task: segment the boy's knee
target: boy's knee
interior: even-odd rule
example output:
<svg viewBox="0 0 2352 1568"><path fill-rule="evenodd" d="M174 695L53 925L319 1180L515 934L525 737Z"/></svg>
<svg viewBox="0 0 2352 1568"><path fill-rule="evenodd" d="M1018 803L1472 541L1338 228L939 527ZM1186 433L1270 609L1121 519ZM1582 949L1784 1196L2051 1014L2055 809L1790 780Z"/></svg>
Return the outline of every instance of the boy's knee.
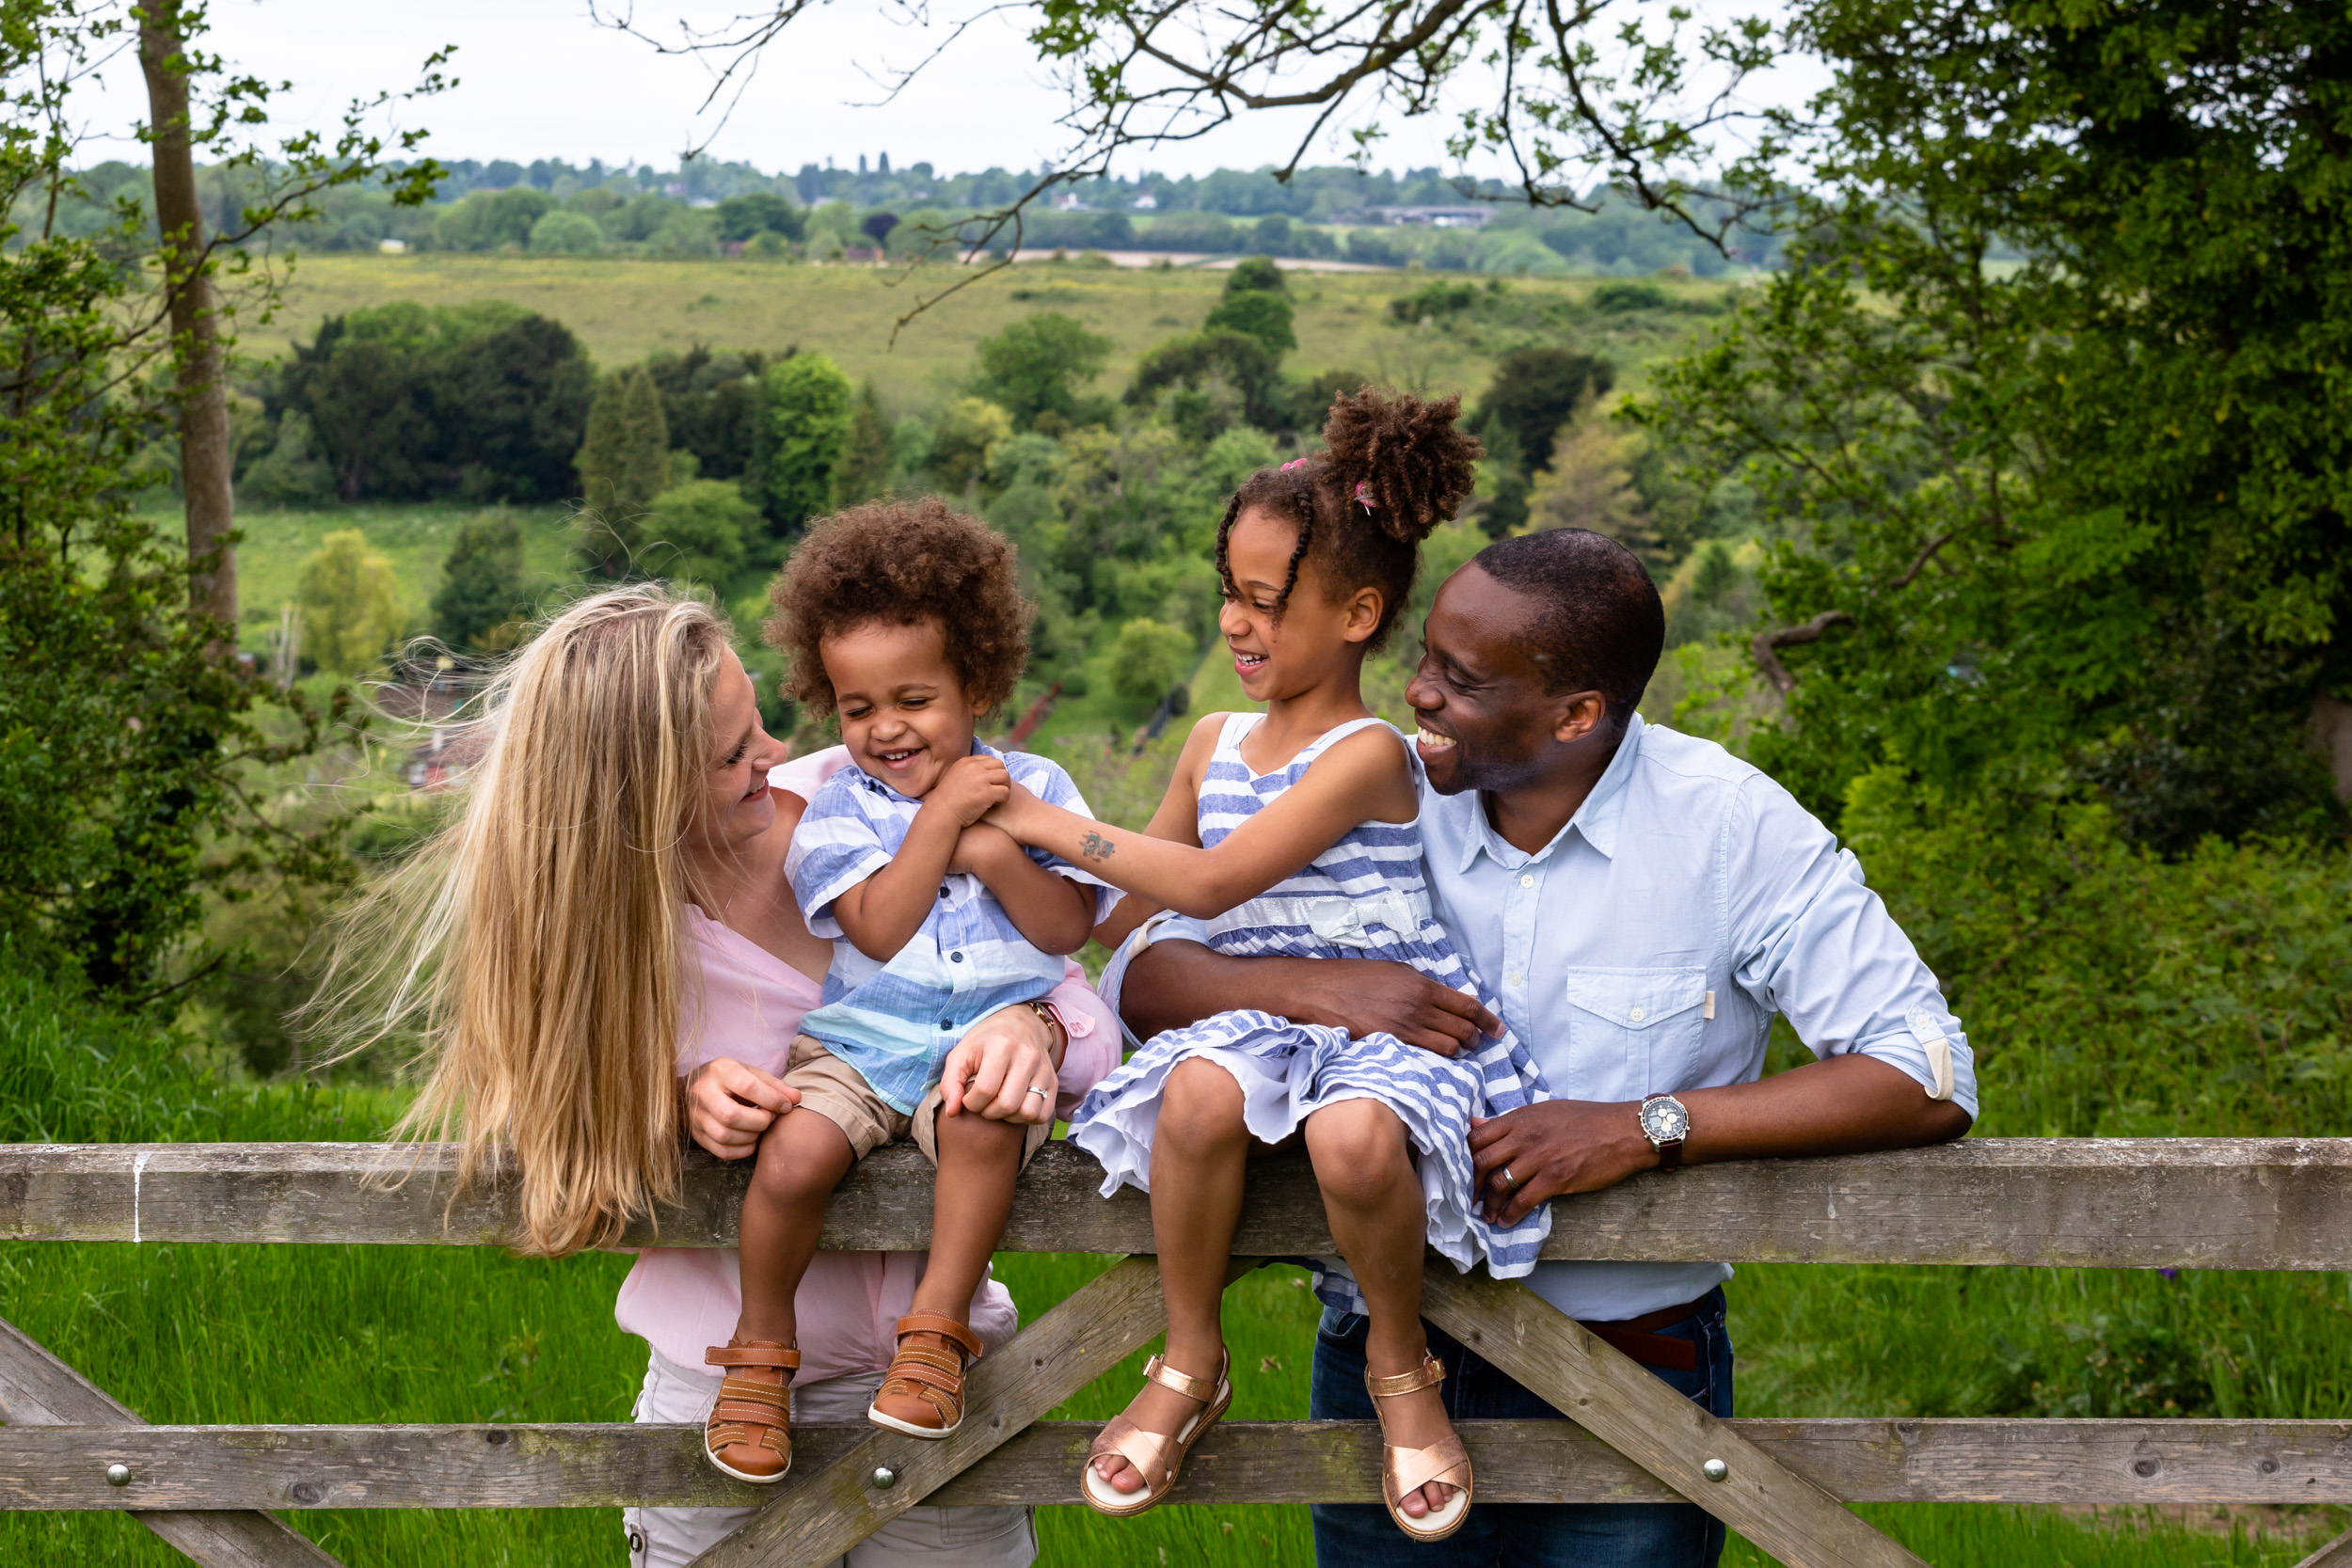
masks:
<svg viewBox="0 0 2352 1568"><path fill-rule="evenodd" d="M814 1111L789 1111L760 1139L751 1186L771 1201L800 1205L822 1200L836 1187L847 1162L838 1157L850 1153L847 1136L823 1117Z"/></svg>
<svg viewBox="0 0 2352 1568"><path fill-rule="evenodd" d="M1244 1101L1239 1085L1229 1070L1208 1060L1194 1057L1179 1064L1170 1073L1164 1087L1161 1106L1154 1132L1155 1139L1172 1137L1184 1145L1197 1147L1241 1141L1248 1133L1243 1120Z"/></svg>
<svg viewBox="0 0 2352 1568"><path fill-rule="evenodd" d="M943 1163L952 1157L967 1160L1018 1159L1030 1132L1030 1124L985 1118L976 1113L962 1112L951 1117L941 1112L933 1124L935 1147Z"/></svg>
<svg viewBox="0 0 2352 1568"><path fill-rule="evenodd" d="M1385 1191L1401 1171L1410 1170L1404 1122L1389 1107L1372 1100L1350 1100L1312 1112L1306 1124L1306 1141L1318 1182L1327 1196L1370 1198Z"/></svg>

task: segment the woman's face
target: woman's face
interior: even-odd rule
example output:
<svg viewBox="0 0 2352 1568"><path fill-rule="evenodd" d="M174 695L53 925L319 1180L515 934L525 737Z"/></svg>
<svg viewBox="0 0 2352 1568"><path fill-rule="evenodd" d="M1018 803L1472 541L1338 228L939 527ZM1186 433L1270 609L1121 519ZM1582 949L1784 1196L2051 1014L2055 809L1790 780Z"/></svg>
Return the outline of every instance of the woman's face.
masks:
<svg viewBox="0 0 2352 1568"><path fill-rule="evenodd" d="M703 811L688 834L698 848L723 853L739 851L773 825L777 810L767 783L768 771L787 760L787 749L763 730L752 682L735 653L729 649L717 674L712 696L713 754L709 757Z"/></svg>

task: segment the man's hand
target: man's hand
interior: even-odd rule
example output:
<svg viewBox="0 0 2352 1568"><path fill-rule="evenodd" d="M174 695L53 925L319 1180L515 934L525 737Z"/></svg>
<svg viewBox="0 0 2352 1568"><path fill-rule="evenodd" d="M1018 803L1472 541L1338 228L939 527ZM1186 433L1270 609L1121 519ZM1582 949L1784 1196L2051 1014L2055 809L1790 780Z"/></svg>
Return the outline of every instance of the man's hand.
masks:
<svg viewBox="0 0 2352 1568"><path fill-rule="evenodd" d="M1640 1130L1637 1102L1611 1103L1556 1100L1515 1109L1496 1118L1474 1120L1469 1140L1473 1154L1480 1206L1491 1224L1515 1225L1539 1204L1558 1196L1602 1190L1658 1164L1657 1150Z"/></svg>
<svg viewBox="0 0 2352 1568"><path fill-rule="evenodd" d="M1300 974L1295 1001L1284 1014L1295 1022L1343 1027L1355 1037L1386 1031L1406 1043L1450 1057L1475 1045L1479 1037L1499 1037L1503 1031L1501 1022L1473 997L1443 985L1405 963L1373 959L1310 959Z"/></svg>
<svg viewBox="0 0 2352 1568"><path fill-rule="evenodd" d="M976 753L955 760L945 771L922 802L924 809L937 809L950 814L961 826L967 829L1006 800L1012 786L1009 770L1000 759Z"/></svg>
<svg viewBox="0 0 2352 1568"><path fill-rule="evenodd" d="M942 1079L943 1115L975 1114L983 1118L1029 1124L1051 1122L1054 1115L1057 1085L1059 1035L1029 1007L1023 1004L997 1011L972 1027L953 1049L944 1064Z"/></svg>
<svg viewBox="0 0 2352 1568"><path fill-rule="evenodd" d="M722 1160L738 1160L755 1153L760 1137L778 1117L798 1104L800 1093L771 1074L732 1059L719 1058L697 1067L685 1082L689 1130L695 1142Z"/></svg>

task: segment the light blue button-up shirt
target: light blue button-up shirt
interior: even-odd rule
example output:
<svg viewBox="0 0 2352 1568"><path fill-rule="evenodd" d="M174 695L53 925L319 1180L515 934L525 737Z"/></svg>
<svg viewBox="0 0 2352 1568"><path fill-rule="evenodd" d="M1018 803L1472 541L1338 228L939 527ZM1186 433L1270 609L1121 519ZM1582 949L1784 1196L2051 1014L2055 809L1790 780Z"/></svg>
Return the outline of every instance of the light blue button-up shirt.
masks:
<svg viewBox="0 0 2352 1568"><path fill-rule="evenodd" d="M1975 1116L1978 1100L1968 1043L1931 974L1834 835L1775 782L1718 746L1634 718L1605 774L1560 834L1531 854L1497 835L1475 791L1446 797L1422 786L1420 823L1435 910L1509 1025L1539 1062L1555 1097L1606 1102L1752 1081L1761 1074L1772 1014L1783 1013L1817 1057L1856 1053L1883 1060ZM1527 1282L1561 1310L1591 1322L1630 1318L1698 1297L1732 1274L1725 1263L1547 1262ZM1149 940L1202 939L1195 924L1173 919L1153 927ZM1098 989L1114 1008L1129 954L1122 949Z"/></svg>

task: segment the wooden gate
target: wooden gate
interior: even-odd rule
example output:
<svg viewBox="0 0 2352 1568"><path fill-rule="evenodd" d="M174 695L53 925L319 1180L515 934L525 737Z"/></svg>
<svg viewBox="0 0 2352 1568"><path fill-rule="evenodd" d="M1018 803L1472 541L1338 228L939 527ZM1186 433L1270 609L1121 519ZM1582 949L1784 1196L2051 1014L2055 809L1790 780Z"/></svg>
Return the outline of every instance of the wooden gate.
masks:
<svg viewBox="0 0 2352 1568"><path fill-rule="evenodd" d="M151 1427L36 1344L0 1324L0 1509L126 1511L196 1561L226 1568L332 1564L332 1558L262 1510L759 1505L751 1520L700 1560L720 1568L826 1562L913 1504L1076 1503L1078 1466L1097 1426L1039 1419L1165 1327L1146 1201L1132 1191L1104 1201L1089 1157L1055 1143L1025 1174L1003 1250L1120 1254L1120 1260L974 1368L968 1418L952 1438L925 1443L868 1426L797 1428L794 1475L779 1489L732 1483L700 1460L698 1428L622 1424ZM1786 1564L1864 1568L1920 1561L1843 1506L1854 1501L2352 1504L2352 1421L1964 1419L1716 1420L1526 1290L1432 1262L1423 1303L1428 1318L1573 1419L1462 1423L1486 1502L1691 1500ZM1899 1153L1706 1165L1556 1203L1548 1259L2352 1271L2352 1140L1981 1140ZM507 1194L493 1191L446 1209L453 1151L361 1145L0 1146L0 1239L86 1242L500 1244L508 1231ZM1224 1422L1194 1453L1173 1502L1377 1501L1377 1430L1361 1422ZM927 1244L931 1175L914 1149L894 1147L864 1162L832 1202L823 1245L846 1249L917 1249ZM1263 1257L1331 1251L1312 1175L1295 1155L1254 1165L1233 1276ZM682 1203L626 1245L728 1245L748 1170L695 1157ZM2352 1568L2352 1531L2306 1560ZM415 1175L389 1191L370 1180L388 1157Z"/></svg>

